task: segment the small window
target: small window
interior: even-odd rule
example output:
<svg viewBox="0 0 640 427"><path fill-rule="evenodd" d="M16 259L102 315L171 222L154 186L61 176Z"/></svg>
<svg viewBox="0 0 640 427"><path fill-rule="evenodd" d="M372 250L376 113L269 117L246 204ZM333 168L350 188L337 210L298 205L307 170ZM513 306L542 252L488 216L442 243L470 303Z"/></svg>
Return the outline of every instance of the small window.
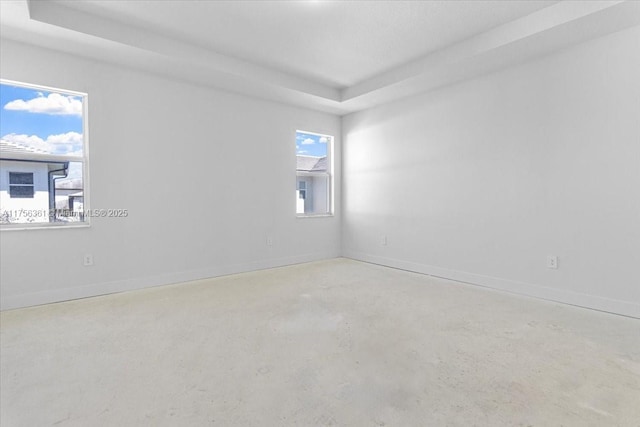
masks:
<svg viewBox="0 0 640 427"><path fill-rule="evenodd" d="M298 198L304 200L306 197L306 182L304 181L298 181Z"/></svg>
<svg viewBox="0 0 640 427"><path fill-rule="evenodd" d="M34 198L34 186L33 173L11 172L9 174L9 188L10 198Z"/></svg>
<svg viewBox="0 0 640 427"><path fill-rule="evenodd" d="M0 104L2 119L0 138L0 227L4 229L43 226L78 225L86 222L84 213L87 208L86 182L88 167L86 131L87 94L43 87L4 80L0 80Z"/></svg>
<svg viewBox="0 0 640 427"><path fill-rule="evenodd" d="M323 215L332 214L332 197L333 191L332 164L333 136L301 131L296 131L296 138L296 180L297 184L296 189L296 213L301 216Z"/></svg>

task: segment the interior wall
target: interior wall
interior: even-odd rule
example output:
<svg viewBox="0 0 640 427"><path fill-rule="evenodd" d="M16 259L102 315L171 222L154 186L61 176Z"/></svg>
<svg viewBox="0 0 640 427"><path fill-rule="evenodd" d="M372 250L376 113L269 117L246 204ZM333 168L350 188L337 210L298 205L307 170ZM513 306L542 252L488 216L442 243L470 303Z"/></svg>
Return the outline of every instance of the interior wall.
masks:
<svg viewBox="0 0 640 427"><path fill-rule="evenodd" d="M349 257L534 296L632 316L640 317L640 116L640 27L634 27L530 62L435 91L347 116L343 122L343 254ZM548 255L559 256L559 269L549 269L546 265Z"/></svg>
<svg viewBox="0 0 640 427"><path fill-rule="evenodd" d="M3 309L32 305L332 257L340 255L340 149L336 150L336 216L297 220L295 190L296 176L295 131L299 129L335 136L336 147L340 145L340 117L259 100L200 86L196 86L3 39L0 50L0 75L6 79L89 93L90 200L92 209L128 209L128 218L93 218L89 228L1 231L1 300ZM93 254L94 266L83 267L83 254Z"/></svg>

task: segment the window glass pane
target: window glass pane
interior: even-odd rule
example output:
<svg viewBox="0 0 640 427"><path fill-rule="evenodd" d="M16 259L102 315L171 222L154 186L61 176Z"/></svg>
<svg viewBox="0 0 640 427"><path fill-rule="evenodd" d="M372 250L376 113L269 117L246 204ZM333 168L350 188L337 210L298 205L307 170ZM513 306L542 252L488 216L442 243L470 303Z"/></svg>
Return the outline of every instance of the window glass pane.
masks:
<svg viewBox="0 0 640 427"><path fill-rule="evenodd" d="M297 170L311 172L328 172L328 164L327 160L329 140L330 137L297 131L296 138Z"/></svg>
<svg viewBox="0 0 640 427"><path fill-rule="evenodd" d="M330 177L331 165L331 151L332 137L308 132L296 131L296 161L297 183L297 197L296 214L326 214L331 212L331 185L332 181Z"/></svg>
<svg viewBox="0 0 640 427"><path fill-rule="evenodd" d="M10 197L13 198L33 198L34 196L34 187L32 186L25 185L23 186L10 186Z"/></svg>
<svg viewBox="0 0 640 427"><path fill-rule="evenodd" d="M83 166L82 162L69 162L66 172L66 176L60 176L55 179L55 217L56 221L64 221L68 222L83 220L82 214L84 210L83 173Z"/></svg>
<svg viewBox="0 0 640 427"><path fill-rule="evenodd" d="M24 173L10 172L9 174L9 178L10 184L26 184L33 185L33 173Z"/></svg>

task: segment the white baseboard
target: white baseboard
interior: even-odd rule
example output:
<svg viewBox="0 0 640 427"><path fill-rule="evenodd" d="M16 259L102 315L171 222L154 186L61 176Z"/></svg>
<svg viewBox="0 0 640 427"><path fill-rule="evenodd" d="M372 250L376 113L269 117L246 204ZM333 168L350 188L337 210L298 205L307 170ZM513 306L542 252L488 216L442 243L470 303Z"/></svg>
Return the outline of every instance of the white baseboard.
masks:
<svg viewBox="0 0 640 427"><path fill-rule="evenodd" d="M343 257L366 262L452 280L469 284L481 286L508 292L582 307L636 318L640 318L640 303L610 299L608 298L565 290L488 276L442 268L434 266L356 252L343 250Z"/></svg>
<svg viewBox="0 0 640 427"><path fill-rule="evenodd" d="M97 296L191 281L219 277L232 274L241 273L334 258L340 255L332 253L315 253L282 258L263 260L246 263L213 267L202 269L114 281L90 284L83 286L58 289L7 296L2 296L0 303L0 310L7 310Z"/></svg>
<svg viewBox="0 0 640 427"><path fill-rule="evenodd" d="M283 266L334 258L336 254L317 253L223 266L215 266L210 268L123 280L91 284L84 286L43 291L2 297L0 303L0 310L6 310L20 308L147 288L216 277ZM640 304L632 302L617 300L521 282L477 274L446 269L434 266L350 251L346 251L342 256L356 260L414 272L509 292L636 318L640 318Z"/></svg>

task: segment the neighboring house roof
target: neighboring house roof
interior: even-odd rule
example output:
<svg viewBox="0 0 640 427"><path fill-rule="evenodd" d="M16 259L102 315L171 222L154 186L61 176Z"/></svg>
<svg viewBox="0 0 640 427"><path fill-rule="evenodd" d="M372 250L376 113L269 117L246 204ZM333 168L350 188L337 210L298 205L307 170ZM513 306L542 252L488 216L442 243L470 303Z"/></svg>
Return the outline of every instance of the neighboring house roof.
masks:
<svg viewBox="0 0 640 427"><path fill-rule="evenodd" d="M13 153L26 154L32 154L30 153L39 154L48 154L46 151L35 148L22 145L16 143L11 141L3 140L5 139L0 139L0 155L4 155L6 153L15 154Z"/></svg>
<svg viewBox="0 0 640 427"><path fill-rule="evenodd" d="M318 162L316 164L312 170L313 171L326 171L327 169L327 160L326 156L319 158Z"/></svg>
<svg viewBox="0 0 640 427"><path fill-rule="evenodd" d="M0 139L0 159L4 160L19 161L33 162L48 163L51 170L59 169L61 165L66 165L70 162L66 156L60 156L49 153L47 151L33 147L24 145L4 139Z"/></svg>
<svg viewBox="0 0 640 427"><path fill-rule="evenodd" d="M326 172L327 168L327 160L326 156L320 157L311 156L297 155L297 171L314 172Z"/></svg>

